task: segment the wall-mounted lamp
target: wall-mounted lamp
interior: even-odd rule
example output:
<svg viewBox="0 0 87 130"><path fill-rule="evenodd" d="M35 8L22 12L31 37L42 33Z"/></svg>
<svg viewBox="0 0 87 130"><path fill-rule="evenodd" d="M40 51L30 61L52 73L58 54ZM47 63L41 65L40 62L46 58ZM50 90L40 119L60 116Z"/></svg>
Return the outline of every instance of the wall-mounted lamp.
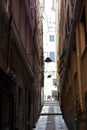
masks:
<svg viewBox="0 0 87 130"><path fill-rule="evenodd" d="M48 63L53 61L51 59L50 57L49 57L47 57L44 61Z"/></svg>
<svg viewBox="0 0 87 130"><path fill-rule="evenodd" d="M48 75L47 78L51 78L51 75Z"/></svg>
<svg viewBox="0 0 87 130"><path fill-rule="evenodd" d="M42 51L35 51L33 49L31 53L27 53L26 55L32 55L40 53ZM47 56L45 60L43 61L48 63L53 61L51 59L51 58ZM42 52L42 53L48 53L46 52Z"/></svg>
<svg viewBox="0 0 87 130"><path fill-rule="evenodd" d="M42 16L38 17L41 18L45 20L46 19Z"/></svg>
<svg viewBox="0 0 87 130"><path fill-rule="evenodd" d="M42 20L42 19L46 20L45 19L43 16L39 16L41 17L38 17L37 22L38 25Z"/></svg>

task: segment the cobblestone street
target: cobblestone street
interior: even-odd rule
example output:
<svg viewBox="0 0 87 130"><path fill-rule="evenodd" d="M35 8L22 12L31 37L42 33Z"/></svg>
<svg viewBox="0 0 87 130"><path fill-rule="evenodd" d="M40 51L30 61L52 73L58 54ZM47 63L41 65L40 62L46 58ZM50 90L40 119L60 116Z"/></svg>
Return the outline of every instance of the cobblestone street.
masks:
<svg viewBox="0 0 87 130"><path fill-rule="evenodd" d="M35 130L68 130L68 129L63 119L62 114L60 108L58 104L58 102L45 102L43 107L42 110L42 111L36 125L36 128L32 129Z"/></svg>

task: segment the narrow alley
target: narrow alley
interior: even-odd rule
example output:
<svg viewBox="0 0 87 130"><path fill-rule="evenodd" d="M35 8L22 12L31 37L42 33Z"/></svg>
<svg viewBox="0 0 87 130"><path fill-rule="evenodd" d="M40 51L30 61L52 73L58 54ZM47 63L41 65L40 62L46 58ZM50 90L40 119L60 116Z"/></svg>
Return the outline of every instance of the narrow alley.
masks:
<svg viewBox="0 0 87 130"><path fill-rule="evenodd" d="M0 130L87 130L87 0L0 0Z"/></svg>
<svg viewBox="0 0 87 130"><path fill-rule="evenodd" d="M46 101L44 104L44 105L40 114L40 116L36 124L36 128L32 129L35 130L68 130L68 129L64 121L61 110L60 109L59 103L56 101Z"/></svg>

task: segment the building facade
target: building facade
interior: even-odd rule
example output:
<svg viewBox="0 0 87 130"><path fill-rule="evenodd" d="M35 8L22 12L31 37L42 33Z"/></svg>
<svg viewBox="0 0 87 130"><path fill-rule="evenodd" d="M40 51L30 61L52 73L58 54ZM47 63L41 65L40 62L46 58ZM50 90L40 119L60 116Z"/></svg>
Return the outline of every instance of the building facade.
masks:
<svg viewBox="0 0 87 130"><path fill-rule="evenodd" d="M43 27L43 43L44 57L44 61L46 61L45 60L47 57L51 59L53 61L49 63L47 62L44 62L44 96L44 100L50 100L55 99L53 100L57 99L57 91L56 76L56 52L55 54L56 50L56 39L55 24L56 26L55 19L54 3L54 1L53 0L49 1L51 0L48 0L48 3L46 0L45 2L45 6L43 16L44 16L43 25L44 29ZM49 3L49 6L48 4Z"/></svg>
<svg viewBox="0 0 87 130"><path fill-rule="evenodd" d="M39 8L40 6L39 1L32 0L26 1L28 0L0 0L0 130L31 130L35 124L36 121L41 108L41 85L43 88L43 84L41 84L42 77L42 70L41 72L43 62L42 61L42 34L40 31L42 24L37 22L40 16L40 12Z"/></svg>
<svg viewBox="0 0 87 130"><path fill-rule="evenodd" d="M59 54L58 71L60 78L59 86L60 90L59 97L60 95L61 108L64 118L70 130L86 130L87 128L87 73L86 69L87 61L87 19L87 1L85 0L62 0L60 3L60 21L58 27L59 25Z"/></svg>

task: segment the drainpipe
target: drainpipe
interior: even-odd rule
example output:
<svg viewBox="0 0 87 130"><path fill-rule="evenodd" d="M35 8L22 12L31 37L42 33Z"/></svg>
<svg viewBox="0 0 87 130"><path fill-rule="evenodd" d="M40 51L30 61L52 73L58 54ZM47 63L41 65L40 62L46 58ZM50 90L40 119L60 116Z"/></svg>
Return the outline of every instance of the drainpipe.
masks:
<svg viewBox="0 0 87 130"><path fill-rule="evenodd" d="M8 21L9 19L8 23L9 21L8 30L8 49L7 62L7 68L10 68L10 54L11 42L11 27L12 19L11 6L11 0L9 2L9 10L8 11L10 12L9 17Z"/></svg>
<svg viewBox="0 0 87 130"><path fill-rule="evenodd" d="M12 15L10 15L9 22L8 35L8 49L7 62L7 67L10 68L10 54L11 42L11 25L12 19Z"/></svg>
<svg viewBox="0 0 87 130"><path fill-rule="evenodd" d="M35 126L36 120L35 118L36 114L35 110L36 108L35 109L36 105L35 102L36 104L36 96L35 98L36 94L35 83L35 65L34 67L35 63L34 64L35 60L35 53L33 55L33 71L34 75L33 84L33 128L37 127ZM37 29L36 25L37 27L36 22L37 24L36 19L36 9L35 11L35 27L33 37L34 37L33 40L33 50L35 51L36 47L35 49L36 36L35 38L36 32L36 27ZM36 4L36 0L35 0L35 4Z"/></svg>
<svg viewBox="0 0 87 130"><path fill-rule="evenodd" d="M34 109L35 105L35 68L34 67L35 57L33 53L33 71L34 75L33 82L33 128L35 128L35 107ZM34 31L34 35L33 46L34 51L35 49L35 40L34 42L35 38L35 29Z"/></svg>

